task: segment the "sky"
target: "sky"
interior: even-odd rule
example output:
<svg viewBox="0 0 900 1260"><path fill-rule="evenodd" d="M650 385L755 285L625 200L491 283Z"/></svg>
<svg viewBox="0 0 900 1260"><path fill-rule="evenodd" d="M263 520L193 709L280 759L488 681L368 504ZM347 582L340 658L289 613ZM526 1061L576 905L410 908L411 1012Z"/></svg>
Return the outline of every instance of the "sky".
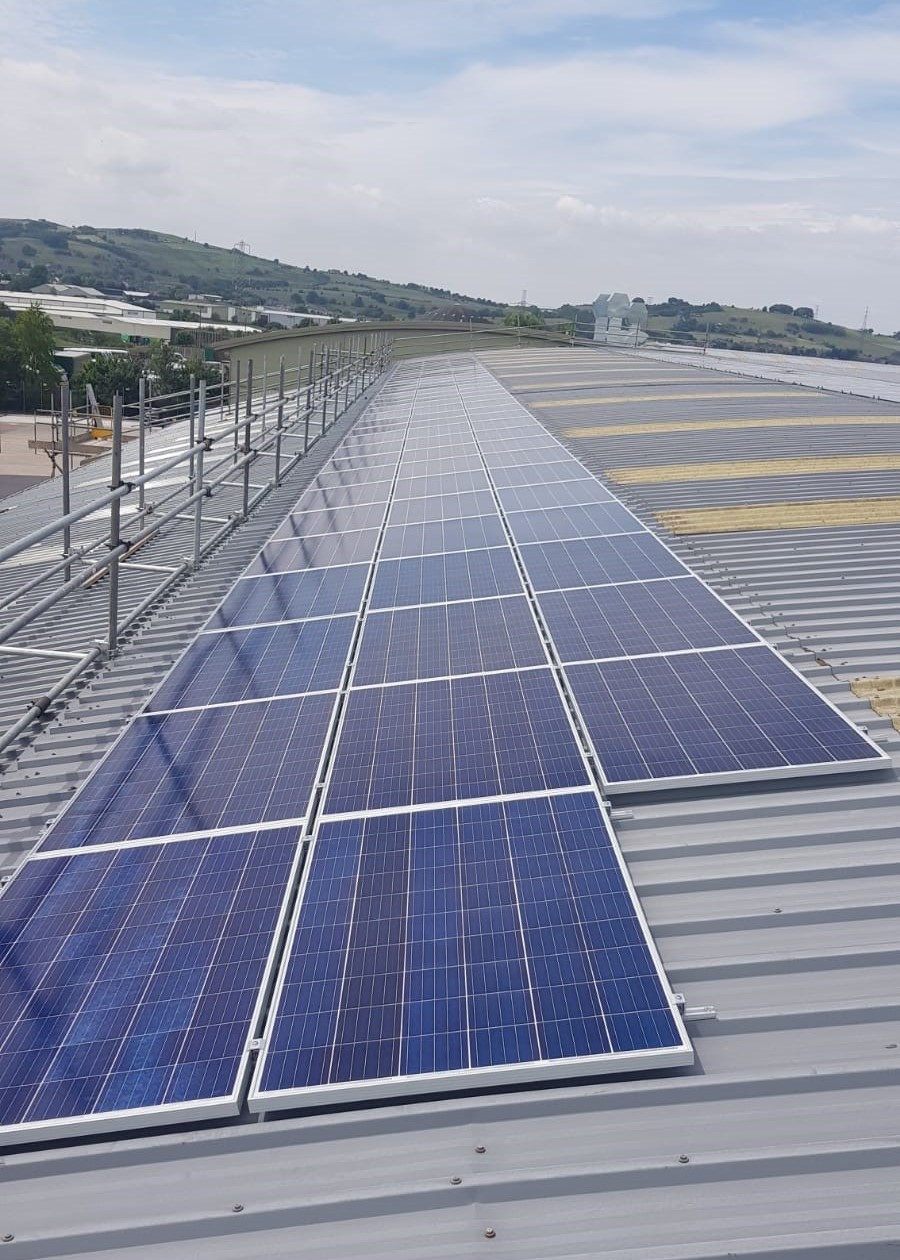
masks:
<svg viewBox="0 0 900 1260"><path fill-rule="evenodd" d="M757 306L778 302L817 307L821 318L845 323L893 333L900 325L900 4L851 0L335 0L0 0L0 217L41 217L67 224L152 228L227 246L246 240L255 255L427 284L512 303L589 302L601 291Z"/></svg>

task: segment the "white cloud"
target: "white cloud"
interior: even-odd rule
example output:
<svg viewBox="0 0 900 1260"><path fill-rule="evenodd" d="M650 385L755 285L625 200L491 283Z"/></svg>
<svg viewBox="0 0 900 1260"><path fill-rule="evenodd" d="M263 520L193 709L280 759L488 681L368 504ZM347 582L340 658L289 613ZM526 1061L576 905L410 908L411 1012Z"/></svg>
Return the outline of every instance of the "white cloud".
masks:
<svg viewBox="0 0 900 1260"><path fill-rule="evenodd" d="M900 20L878 21L784 33L778 41L745 28L729 28L726 51L635 47L505 66L478 63L428 88L354 95L289 84L178 76L156 67L56 47L43 27L45 44L0 61L4 100L14 101L17 125L0 131L0 168L6 173L3 213L109 225L153 227L228 245L242 237L267 256L451 287L511 300L525 287L539 303L586 299L607 288L740 302L815 301L833 318L860 319L855 307L871 303L877 326L900 327L900 299L886 269L898 259L900 177L888 151L897 145L891 120L863 123L859 112L873 95L895 89ZM423 3L419 21L461 20L475 0ZM550 22L556 0L521 0L522 22ZM20 1L0 0L0 16L28 17ZM566 13L604 10L592 0L566 0ZM495 0L485 21L501 22L510 5ZM409 5L391 3L385 21L398 21ZM5 48L26 48L14 37Z"/></svg>

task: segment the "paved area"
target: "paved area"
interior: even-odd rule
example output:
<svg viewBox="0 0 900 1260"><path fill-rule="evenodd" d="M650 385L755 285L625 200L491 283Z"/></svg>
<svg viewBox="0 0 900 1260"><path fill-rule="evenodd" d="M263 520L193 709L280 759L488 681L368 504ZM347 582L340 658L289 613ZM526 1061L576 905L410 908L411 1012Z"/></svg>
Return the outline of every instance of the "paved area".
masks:
<svg viewBox="0 0 900 1260"><path fill-rule="evenodd" d="M49 477L52 471L50 459L44 452L30 450L27 442L34 437L34 419L26 415L0 415L0 500ZM43 433L45 426L39 426L39 434Z"/></svg>

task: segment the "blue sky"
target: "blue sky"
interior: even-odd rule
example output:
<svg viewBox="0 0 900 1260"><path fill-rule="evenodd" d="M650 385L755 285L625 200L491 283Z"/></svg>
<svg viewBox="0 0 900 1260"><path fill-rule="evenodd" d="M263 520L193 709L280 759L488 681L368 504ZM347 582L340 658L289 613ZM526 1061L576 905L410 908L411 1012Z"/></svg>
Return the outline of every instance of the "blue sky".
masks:
<svg viewBox="0 0 900 1260"><path fill-rule="evenodd" d="M858 324L867 305L879 330L900 329L900 5L857 1L573 0L220 0L0 0L0 87L22 121L0 135L5 188L0 213L106 225L153 227L228 245L241 238L265 256L441 285L511 301L526 287L533 301L588 300L607 288L761 305L775 300L817 305L826 317Z"/></svg>

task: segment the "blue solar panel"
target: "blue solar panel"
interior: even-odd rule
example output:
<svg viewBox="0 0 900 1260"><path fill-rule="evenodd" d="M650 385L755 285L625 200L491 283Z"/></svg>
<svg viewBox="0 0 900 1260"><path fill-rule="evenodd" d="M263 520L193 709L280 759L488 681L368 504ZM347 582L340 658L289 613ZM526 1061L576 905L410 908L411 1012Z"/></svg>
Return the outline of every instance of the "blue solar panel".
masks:
<svg viewBox="0 0 900 1260"><path fill-rule="evenodd" d="M514 467L496 467L491 469L491 477L498 488L514 487L532 485L541 485L556 481L586 480L597 481L581 464L574 460L568 459L551 462L545 462Z"/></svg>
<svg viewBox="0 0 900 1260"><path fill-rule="evenodd" d="M768 647L759 647L570 666L565 671L598 755L602 773L610 789L665 786L717 776L767 778L781 773L827 769L840 762L865 762L876 768L885 757Z"/></svg>
<svg viewBox="0 0 900 1260"><path fill-rule="evenodd" d="M361 469L353 471L345 470L335 470L328 464L310 484L309 490L334 490L338 489L355 490L361 493L367 492L386 501L389 495L393 477L393 469L383 468L369 470ZM372 501L363 497L355 499L358 503Z"/></svg>
<svg viewBox="0 0 900 1260"><path fill-rule="evenodd" d="M348 697L324 807L325 813L344 813L543 790L587 784L585 765L570 725L566 710L549 669L490 675L352 691Z"/></svg>
<svg viewBox="0 0 900 1260"><path fill-rule="evenodd" d="M442 520L402 526L390 527L384 533L380 555L384 559L478 549L507 545L507 537L500 517L495 513L488 515L449 520Z"/></svg>
<svg viewBox="0 0 900 1260"><path fill-rule="evenodd" d="M235 1113L260 995L299 842L295 827L28 861L0 899L0 1142L28 1141L129 1124L164 1123Z"/></svg>
<svg viewBox="0 0 900 1260"><path fill-rule="evenodd" d="M379 562L376 567L371 602L372 608L385 608L495 596L522 592L522 583L512 553L506 546L493 549Z"/></svg>
<svg viewBox="0 0 900 1260"><path fill-rule="evenodd" d="M465 603L443 604L370 614L365 622L353 679L355 686L482 672L544 664L548 659L528 603L523 596Z"/></svg>
<svg viewBox="0 0 900 1260"><path fill-rule="evenodd" d="M486 473L475 471L458 472L427 476L398 478L395 495L396 499L438 495L490 489Z"/></svg>
<svg viewBox="0 0 900 1260"><path fill-rule="evenodd" d="M614 502L607 504L595 504L509 513L507 519L512 533L517 542L521 544L624 533L645 532L644 526L621 504Z"/></svg>
<svg viewBox="0 0 900 1260"><path fill-rule="evenodd" d="M282 574L238 581L207 624L206 630L252 625L258 623L326 616L356 611L360 606L369 568L367 564Z"/></svg>
<svg viewBox="0 0 900 1260"><path fill-rule="evenodd" d="M437 496L432 498L424 497L394 501L388 519L389 526L396 526L490 514L495 512L494 498L490 491L475 491Z"/></svg>
<svg viewBox="0 0 900 1260"><path fill-rule="evenodd" d="M498 497L502 506L506 511L511 512L613 501L613 496L598 482L583 478L573 481L555 482L544 485L505 488L498 491Z"/></svg>
<svg viewBox="0 0 900 1260"><path fill-rule="evenodd" d="M649 533L636 534L527 545L520 548L520 554L532 585L538 591L677 576L689 572L663 544Z"/></svg>
<svg viewBox="0 0 900 1260"><path fill-rule="evenodd" d="M336 618L307 621L200 636L191 645L147 706L148 712L299 694L310 691L338 689L357 622L355 615Z"/></svg>
<svg viewBox="0 0 900 1260"><path fill-rule="evenodd" d="M374 482L348 486L314 486L307 490L292 510L294 514L315 511L344 511L369 505L380 505L383 511L389 497L391 482Z"/></svg>
<svg viewBox="0 0 900 1260"><path fill-rule="evenodd" d="M304 538L312 536L371 528L381 528L385 515L385 504L378 503L345 507L332 507L314 511L306 511L289 515L273 536L274 539L289 538Z"/></svg>
<svg viewBox="0 0 900 1260"><path fill-rule="evenodd" d="M602 813L593 795L586 793L324 824L314 844L271 1029L251 1095L252 1109L308 1105L348 1097L475 1086L490 1083L504 1067L503 1081L593 1074L692 1062L691 1050L651 947Z"/></svg>
<svg viewBox="0 0 900 1260"><path fill-rule="evenodd" d="M132 839L199 832L305 817L335 702L334 694L316 694L303 697L137 717L74 799L39 847L45 852Z"/></svg>
<svg viewBox="0 0 900 1260"><path fill-rule="evenodd" d="M245 571L248 576L277 572L295 571L368 561L373 558L379 534L378 530L358 530L347 534L331 534L319 535L306 539L289 539L270 542L263 547L259 555Z"/></svg>
<svg viewBox="0 0 900 1260"><path fill-rule="evenodd" d="M538 600L561 660L578 661L759 642L758 637L696 578L683 578L617 586L609 586L545 593Z"/></svg>
<svg viewBox="0 0 900 1260"><path fill-rule="evenodd" d="M432 476L468 471L483 471L483 461L476 447L474 451L448 454L438 454L410 453L401 460L398 474L400 478L409 477Z"/></svg>

